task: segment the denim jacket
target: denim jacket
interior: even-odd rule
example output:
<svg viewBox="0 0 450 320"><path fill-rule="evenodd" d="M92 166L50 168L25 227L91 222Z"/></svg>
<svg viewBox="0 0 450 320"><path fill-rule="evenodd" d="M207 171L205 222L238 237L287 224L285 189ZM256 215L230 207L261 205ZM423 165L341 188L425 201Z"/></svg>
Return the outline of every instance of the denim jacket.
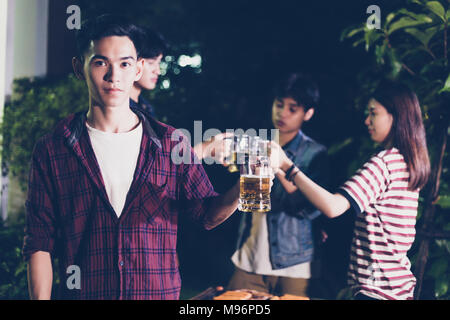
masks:
<svg viewBox="0 0 450 320"><path fill-rule="evenodd" d="M279 181L275 179L271 191L271 211L267 213L267 219L269 238L270 261L274 270L288 267L313 260L314 246L312 220L316 218L321 214L304 196L299 190L291 194L287 193ZM299 131L296 137L283 148L288 156L307 176L320 185L326 187L328 180L328 158L326 148ZM243 245L249 236L252 218L250 214L245 214L242 219L238 239L238 249Z"/></svg>

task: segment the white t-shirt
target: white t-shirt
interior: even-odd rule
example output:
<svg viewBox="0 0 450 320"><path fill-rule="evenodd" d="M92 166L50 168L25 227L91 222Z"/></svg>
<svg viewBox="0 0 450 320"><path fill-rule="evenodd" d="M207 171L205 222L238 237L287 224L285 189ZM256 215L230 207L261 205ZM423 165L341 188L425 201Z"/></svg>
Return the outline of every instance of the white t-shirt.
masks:
<svg viewBox="0 0 450 320"><path fill-rule="evenodd" d="M252 225L249 236L241 248L234 253L232 257L232 261L236 267L245 271L256 274L308 279L311 278L311 263L309 262L299 264L281 269L273 269L270 261L269 244L267 225L267 213L261 213L253 212L252 215Z"/></svg>
<svg viewBox="0 0 450 320"><path fill-rule="evenodd" d="M139 154L143 131L141 122L135 129L128 132L122 133L111 133L102 131L91 127L86 123L86 124L93 149L98 162L109 200L117 216L120 217L126 200L127 194L132 182Z"/></svg>

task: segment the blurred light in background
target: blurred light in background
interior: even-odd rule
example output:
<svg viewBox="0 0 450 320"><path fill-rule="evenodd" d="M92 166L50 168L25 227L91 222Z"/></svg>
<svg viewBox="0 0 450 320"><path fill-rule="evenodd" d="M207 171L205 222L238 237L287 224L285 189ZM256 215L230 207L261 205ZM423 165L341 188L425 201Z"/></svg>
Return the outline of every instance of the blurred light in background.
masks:
<svg viewBox="0 0 450 320"><path fill-rule="evenodd" d="M200 55L196 54L193 56L181 55L178 59L178 64L180 67L184 67L189 66L193 68L200 68L202 63L202 59Z"/></svg>
<svg viewBox="0 0 450 320"><path fill-rule="evenodd" d="M162 76L166 75L167 73L167 69L168 71L169 64L166 62L162 61L160 64L160 71ZM167 59L165 60L167 61Z"/></svg>
<svg viewBox="0 0 450 320"><path fill-rule="evenodd" d="M162 89L169 89L170 87L170 80L168 79L166 79L162 81L161 86Z"/></svg>

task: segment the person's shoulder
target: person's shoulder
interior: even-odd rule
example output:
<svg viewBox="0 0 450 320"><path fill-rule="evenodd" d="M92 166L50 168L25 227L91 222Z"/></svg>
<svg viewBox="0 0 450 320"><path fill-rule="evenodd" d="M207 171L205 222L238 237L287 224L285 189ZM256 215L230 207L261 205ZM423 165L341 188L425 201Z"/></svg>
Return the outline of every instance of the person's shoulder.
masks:
<svg viewBox="0 0 450 320"><path fill-rule="evenodd" d="M393 170L397 169L398 165L404 165L404 159L402 155L397 148L389 148L388 149L384 149L374 154L366 163L364 167L370 168L370 170L378 172L388 179L390 179L390 176Z"/></svg>
<svg viewBox="0 0 450 320"><path fill-rule="evenodd" d="M304 143L306 143L308 148L312 148L316 153L325 152L327 152L327 147L322 144L318 142L314 139L303 133L303 139Z"/></svg>
<svg viewBox="0 0 450 320"><path fill-rule="evenodd" d="M192 147L191 142L190 133L185 129L179 129L175 127L157 120L149 117L148 119L151 129L155 132L156 136L160 142L163 149L166 150L173 150L174 147L181 148L178 150L188 150L189 153Z"/></svg>
<svg viewBox="0 0 450 320"><path fill-rule="evenodd" d="M164 139L170 139L176 133L183 133L183 129L178 129L170 125L157 120L153 117L149 117L147 118L151 126L158 136L159 138Z"/></svg>
<svg viewBox="0 0 450 320"><path fill-rule="evenodd" d="M397 148L393 147L394 148L385 149L378 152L373 158L377 158L387 164L392 162L395 161L404 161L404 159L402 155Z"/></svg>
<svg viewBox="0 0 450 320"><path fill-rule="evenodd" d="M60 120L59 120L52 130L40 137L36 140L34 148L34 152L37 153L42 154L43 152L47 152L51 150L57 150L58 146L64 143L64 139L66 135L70 134L71 126L75 118L76 114L72 114Z"/></svg>

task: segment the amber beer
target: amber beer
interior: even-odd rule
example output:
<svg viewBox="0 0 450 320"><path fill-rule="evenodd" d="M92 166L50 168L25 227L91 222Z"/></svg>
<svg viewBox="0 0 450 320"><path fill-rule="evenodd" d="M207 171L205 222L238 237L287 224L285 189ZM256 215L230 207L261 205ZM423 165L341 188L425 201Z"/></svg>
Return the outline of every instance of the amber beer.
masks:
<svg viewBox="0 0 450 320"><path fill-rule="evenodd" d="M270 197L270 177L263 177L252 175L242 175L240 178L240 193L238 209L243 212L267 212L271 210Z"/></svg>
<svg viewBox="0 0 450 320"><path fill-rule="evenodd" d="M227 165L229 173L230 172L237 172L239 171L237 158L238 158L237 151L238 137L234 136L232 137L228 137L224 139L225 147L225 153L224 164Z"/></svg>
<svg viewBox="0 0 450 320"><path fill-rule="evenodd" d="M228 171L231 172L238 172L239 170L238 166L236 165L238 164L237 159L237 152L233 150L229 156L225 158L224 163L228 165Z"/></svg>

